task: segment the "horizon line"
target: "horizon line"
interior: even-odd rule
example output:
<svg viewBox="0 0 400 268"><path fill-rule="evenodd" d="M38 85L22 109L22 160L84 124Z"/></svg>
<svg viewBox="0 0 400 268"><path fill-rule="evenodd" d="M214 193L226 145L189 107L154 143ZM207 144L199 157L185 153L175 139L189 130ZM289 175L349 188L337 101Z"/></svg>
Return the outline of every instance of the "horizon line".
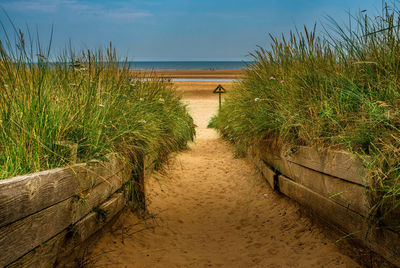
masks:
<svg viewBox="0 0 400 268"><path fill-rule="evenodd" d="M195 62L193 61L202 62L211 62L215 61L232 62L237 62L241 61L248 62L252 60L242 59L129 59L128 62Z"/></svg>

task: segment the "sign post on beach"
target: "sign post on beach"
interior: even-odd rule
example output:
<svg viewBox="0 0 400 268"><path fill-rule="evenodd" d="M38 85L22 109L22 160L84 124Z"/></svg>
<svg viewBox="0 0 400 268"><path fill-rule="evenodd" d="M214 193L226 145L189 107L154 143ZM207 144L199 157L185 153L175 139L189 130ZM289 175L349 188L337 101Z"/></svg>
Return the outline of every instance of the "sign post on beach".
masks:
<svg viewBox="0 0 400 268"><path fill-rule="evenodd" d="M215 94L219 94L219 109L221 109L221 95L222 93L226 93L226 90L220 85L218 85L216 89L212 92Z"/></svg>

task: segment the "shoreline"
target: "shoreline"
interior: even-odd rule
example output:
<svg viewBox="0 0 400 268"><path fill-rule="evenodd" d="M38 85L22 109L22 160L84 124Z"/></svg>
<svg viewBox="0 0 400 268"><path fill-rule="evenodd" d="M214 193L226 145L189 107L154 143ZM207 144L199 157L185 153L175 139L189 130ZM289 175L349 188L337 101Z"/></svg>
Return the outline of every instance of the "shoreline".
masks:
<svg viewBox="0 0 400 268"><path fill-rule="evenodd" d="M225 79L237 79L243 77L244 73L242 69L236 70L131 70L132 73L142 76L147 77L155 74L156 76L166 78L187 78L208 79L214 79L218 78Z"/></svg>
<svg viewBox="0 0 400 268"><path fill-rule="evenodd" d="M234 85L234 81L205 81L201 82L185 81L171 81L175 85L178 92L182 93L184 98L189 99L202 99L206 100L213 99L218 99L218 94L213 94L214 89L219 85L223 86L227 91L231 90L232 86Z"/></svg>

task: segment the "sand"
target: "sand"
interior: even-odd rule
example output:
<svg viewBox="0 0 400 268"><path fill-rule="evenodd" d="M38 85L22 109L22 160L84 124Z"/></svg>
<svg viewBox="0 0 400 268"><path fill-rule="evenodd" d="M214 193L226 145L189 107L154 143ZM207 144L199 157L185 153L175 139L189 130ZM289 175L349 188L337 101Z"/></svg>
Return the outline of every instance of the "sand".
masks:
<svg viewBox="0 0 400 268"><path fill-rule="evenodd" d="M241 77L243 75L242 70L155 70L153 71L143 70L132 71L144 75L148 75L157 74L158 76L170 78L222 78L227 79L231 78L233 79Z"/></svg>
<svg viewBox="0 0 400 268"><path fill-rule="evenodd" d="M181 81L183 82L174 82L174 83L177 87L178 92L182 93L184 98L188 100L192 100L196 99L197 100L218 98L218 94L213 95L212 93L215 88L219 85L223 86L226 90L230 90L232 87L233 83L224 81L220 82L185 82ZM212 112L215 112L214 108ZM191 116L194 116L193 112Z"/></svg>
<svg viewBox="0 0 400 268"><path fill-rule="evenodd" d="M342 253L333 239L301 213L298 204L273 191L245 159L234 158L234 148L228 143L220 138L214 130L206 128L207 123L217 109L218 101L217 96L207 92L216 85L196 83L188 87L189 91L195 91L196 86L200 86L198 97L192 92L184 97L198 126L196 142L190 144L188 150L175 155L167 167L165 173L153 176L146 181L149 216L147 220L140 220L128 212L122 214L108 233L101 238L87 260L93 267L360 267L355 261ZM188 84L180 84L183 91Z"/></svg>

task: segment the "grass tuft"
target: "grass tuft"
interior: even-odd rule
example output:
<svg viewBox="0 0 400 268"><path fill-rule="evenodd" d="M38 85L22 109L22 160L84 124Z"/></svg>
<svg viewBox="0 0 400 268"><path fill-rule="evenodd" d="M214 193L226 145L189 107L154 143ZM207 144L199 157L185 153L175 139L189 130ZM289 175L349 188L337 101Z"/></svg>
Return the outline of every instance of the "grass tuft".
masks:
<svg viewBox="0 0 400 268"><path fill-rule="evenodd" d="M86 162L94 159L105 160L107 154L113 152L121 152L133 159L144 152L148 159L153 159L152 167L156 168L165 161L169 153L185 148L187 141L192 140L195 134L194 123L180 97L170 83L157 77L143 79L129 71L127 64L121 64L114 48L111 44L105 50L73 52L70 48L54 58L50 56L51 44L47 47L43 46L29 34L27 39L23 32L14 27L15 31L13 38L4 30L4 37L0 41L0 179L65 166L75 161ZM71 147L76 151L75 155L71 154Z"/></svg>
<svg viewBox="0 0 400 268"><path fill-rule="evenodd" d="M318 35L316 28L290 32L289 36L275 37L271 35L272 44L270 50L260 47L251 54L254 61L245 71L245 76L228 94L217 117L213 119L211 126L215 126L223 136L236 144L239 152L245 152L248 146L258 140L268 138L277 138L289 144L336 148L356 153L363 159L369 171L370 187L368 193L372 204L371 217L379 221L394 219L393 228L400 229L399 215L400 197L400 33L400 9L385 3L379 16L370 17L367 13L363 12L350 17L350 25L341 26L329 17L323 26L326 34L322 37Z"/></svg>

